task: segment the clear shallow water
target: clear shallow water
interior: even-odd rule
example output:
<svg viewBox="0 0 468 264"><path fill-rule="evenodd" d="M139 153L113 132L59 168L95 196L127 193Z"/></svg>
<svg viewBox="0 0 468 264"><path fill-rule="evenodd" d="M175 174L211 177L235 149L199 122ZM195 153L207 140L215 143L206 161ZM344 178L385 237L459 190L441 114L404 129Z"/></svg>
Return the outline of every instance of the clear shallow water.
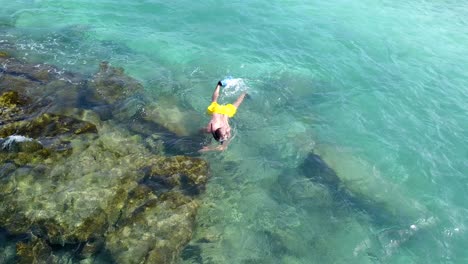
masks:
<svg viewBox="0 0 468 264"><path fill-rule="evenodd" d="M467 4L451 1L433 3L425 1L337 1L319 2L215 1L166 3L159 1L1 1L0 41L12 43L22 57L35 61L45 61L66 69L90 73L95 71L99 61L104 60L125 68L127 72L144 83L149 93L158 94L170 92L181 98L181 108L200 113L199 119L209 120L203 114L217 80L228 74L243 79L242 85L222 91L225 102L234 100L239 90L248 90L252 98L244 102L234 120L235 140L228 151L220 155L206 154L212 165L213 175L204 199L193 244L200 247L203 260L208 263L343 263L418 263L425 262L466 263L467 223L468 121L466 117L468 110L468 35ZM375 211L380 218L341 197L337 197L323 185L314 183L299 169L310 151L318 153L345 183L345 187L361 194L383 211ZM412 224L423 227L406 239L397 231L410 232ZM196 239L209 237L214 243L200 244ZM402 241L395 248L392 240Z"/></svg>

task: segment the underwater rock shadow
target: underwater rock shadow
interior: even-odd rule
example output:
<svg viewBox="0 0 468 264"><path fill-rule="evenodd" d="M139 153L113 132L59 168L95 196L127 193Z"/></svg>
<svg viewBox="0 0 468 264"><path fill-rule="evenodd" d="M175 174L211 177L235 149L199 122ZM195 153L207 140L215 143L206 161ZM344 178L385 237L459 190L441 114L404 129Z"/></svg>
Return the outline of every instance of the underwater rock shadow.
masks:
<svg viewBox="0 0 468 264"><path fill-rule="evenodd" d="M351 210L349 213L355 212L358 220L376 227L383 230L372 235L359 243L355 248L353 254L357 255L364 252L371 258L381 261L385 261L390 257L405 243L428 228L434 225L436 221L434 217L412 219L408 216L404 215L396 215L386 209L387 205L382 202L375 201L363 194L354 193L346 187L346 185L332 168L318 155L314 153L310 153L298 168L301 173L310 181L326 188L329 192L333 202L338 204L338 208L344 206L344 209Z"/></svg>
<svg viewBox="0 0 468 264"><path fill-rule="evenodd" d="M352 192L348 189L346 187L333 169L329 167L321 157L313 153L310 153L299 167L299 169L307 179L315 183L323 186L328 189L334 201L342 206L346 206L347 208L351 208L357 212L364 212L369 218L373 224L380 225L389 225L402 224L401 220L396 221L396 216L392 215L388 212L377 202L368 199Z"/></svg>
<svg viewBox="0 0 468 264"><path fill-rule="evenodd" d="M405 246L411 246L410 242L430 235L432 227L437 223L437 219L416 207L417 214L406 214L407 210L403 210L398 206L394 212L394 205L378 197L374 198L366 192L356 192L346 184L353 184L344 182L333 168L328 165L322 157L314 153L309 153L298 167L284 170L277 179L277 183L271 186L271 197L281 204L285 204L313 214L326 215L325 218L317 221L327 221L325 219L336 219L330 225L328 231L319 228L317 232L333 232L338 228L346 228L338 220L342 219L346 222L350 217L365 229L369 229L367 234L348 245L351 254L379 262L387 262ZM287 245L288 236L277 230L281 238L280 243ZM304 236L305 242L310 238ZM296 231L292 233L301 236Z"/></svg>

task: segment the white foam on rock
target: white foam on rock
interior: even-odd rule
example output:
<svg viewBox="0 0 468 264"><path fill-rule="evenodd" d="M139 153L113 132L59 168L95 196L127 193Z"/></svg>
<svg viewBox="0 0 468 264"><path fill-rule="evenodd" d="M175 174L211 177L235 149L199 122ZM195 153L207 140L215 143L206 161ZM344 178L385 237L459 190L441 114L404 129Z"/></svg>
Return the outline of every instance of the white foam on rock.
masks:
<svg viewBox="0 0 468 264"><path fill-rule="evenodd" d="M26 142L34 140L31 138L19 135L11 135L6 138L2 145L2 149L7 149L7 150L11 149L12 144L18 142Z"/></svg>

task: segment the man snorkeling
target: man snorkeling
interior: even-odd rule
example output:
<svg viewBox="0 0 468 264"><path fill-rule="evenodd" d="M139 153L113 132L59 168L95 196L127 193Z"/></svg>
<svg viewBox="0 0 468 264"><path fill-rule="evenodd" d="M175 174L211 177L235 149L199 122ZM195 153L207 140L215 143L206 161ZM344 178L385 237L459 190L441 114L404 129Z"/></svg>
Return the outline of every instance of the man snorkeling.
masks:
<svg viewBox="0 0 468 264"><path fill-rule="evenodd" d="M244 99L246 92L244 92L239 96L235 102L231 104L221 105L217 103L219 95L220 87L225 86L229 79L225 79L218 82L216 87L212 96L212 103L208 106L207 111L208 114L212 115L212 117L206 128L202 129L206 133L211 133L214 139L220 143L220 145L215 147L210 147L206 146L201 149L200 152L212 151L215 150L220 151L224 151L227 147L230 141L231 137L231 128L229 124L229 118L232 118L236 113L237 109Z"/></svg>

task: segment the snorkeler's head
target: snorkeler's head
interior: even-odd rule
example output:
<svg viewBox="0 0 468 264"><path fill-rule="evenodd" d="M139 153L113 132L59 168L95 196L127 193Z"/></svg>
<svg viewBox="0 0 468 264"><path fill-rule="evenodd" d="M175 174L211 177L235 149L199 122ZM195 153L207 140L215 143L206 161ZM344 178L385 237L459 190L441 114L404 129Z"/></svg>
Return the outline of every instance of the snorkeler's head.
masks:
<svg viewBox="0 0 468 264"><path fill-rule="evenodd" d="M211 132L213 136L214 139L222 144L225 140L225 136L224 134L226 133L223 133L222 128L215 129L214 133L212 129Z"/></svg>

